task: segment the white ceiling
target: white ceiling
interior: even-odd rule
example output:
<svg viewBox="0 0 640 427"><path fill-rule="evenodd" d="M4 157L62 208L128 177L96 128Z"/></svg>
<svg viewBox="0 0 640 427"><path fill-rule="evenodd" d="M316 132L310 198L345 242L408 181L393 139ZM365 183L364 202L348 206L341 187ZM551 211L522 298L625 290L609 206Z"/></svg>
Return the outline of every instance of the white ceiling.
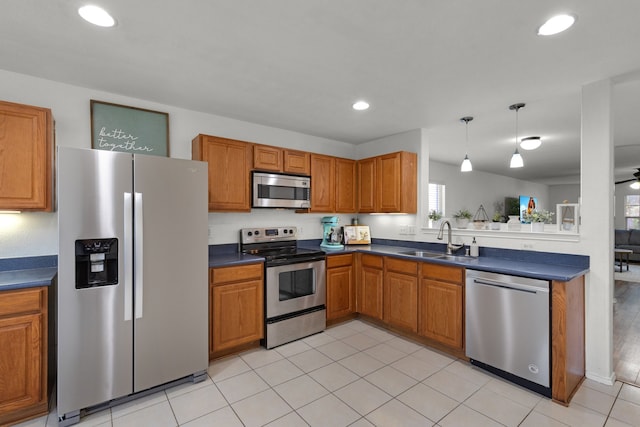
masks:
<svg viewBox="0 0 640 427"><path fill-rule="evenodd" d="M583 85L606 78L628 75L614 90L615 145L640 145L640 73L640 2L636 0L548 0L526 1L492 0L312 0L194 0L189 2L146 0L96 0L118 20L116 28L97 28L79 19L76 10L83 0L3 0L0 17L0 68L72 84L357 144L415 128L429 129L432 158L458 166L465 153L464 126L458 119L467 115L476 117L469 125L469 155L476 169L527 179L547 180L565 175L574 176L579 172L580 90ZM506 167L515 145L515 113L507 108L516 101L528 104L520 112L520 136L542 135L543 147L534 152L523 152L525 168L511 171ZM576 25L564 34L543 38L536 35L536 27L549 17L562 11L579 15ZM640 150L618 156L628 160L627 171L640 166ZM373 108L363 112L352 111L351 104L360 97L370 102Z"/></svg>

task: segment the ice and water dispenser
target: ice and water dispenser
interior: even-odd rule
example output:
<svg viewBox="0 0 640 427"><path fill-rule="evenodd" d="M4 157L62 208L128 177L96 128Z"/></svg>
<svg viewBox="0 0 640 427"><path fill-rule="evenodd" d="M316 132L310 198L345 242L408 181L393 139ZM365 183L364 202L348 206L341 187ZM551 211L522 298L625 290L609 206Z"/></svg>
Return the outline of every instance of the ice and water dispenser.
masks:
<svg viewBox="0 0 640 427"><path fill-rule="evenodd" d="M114 285L118 283L118 239L114 238L107 239L98 239L76 240L75 245L75 257L76 289L81 289L101 286Z"/></svg>

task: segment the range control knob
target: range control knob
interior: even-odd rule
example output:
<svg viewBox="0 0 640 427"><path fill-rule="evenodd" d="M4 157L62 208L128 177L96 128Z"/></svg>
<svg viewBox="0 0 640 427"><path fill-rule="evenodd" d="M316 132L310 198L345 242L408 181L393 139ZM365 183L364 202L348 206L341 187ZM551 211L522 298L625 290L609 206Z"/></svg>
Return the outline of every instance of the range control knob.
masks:
<svg viewBox="0 0 640 427"><path fill-rule="evenodd" d="M261 233L260 232L259 230L255 230L254 234L257 236Z"/></svg>
<svg viewBox="0 0 640 427"><path fill-rule="evenodd" d="M251 237L253 234L251 231L248 231L247 236Z"/></svg>
<svg viewBox="0 0 640 427"><path fill-rule="evenodd" d="M294 233L293 229L290 229L289 232L290 234L294 234Z"/></svg>

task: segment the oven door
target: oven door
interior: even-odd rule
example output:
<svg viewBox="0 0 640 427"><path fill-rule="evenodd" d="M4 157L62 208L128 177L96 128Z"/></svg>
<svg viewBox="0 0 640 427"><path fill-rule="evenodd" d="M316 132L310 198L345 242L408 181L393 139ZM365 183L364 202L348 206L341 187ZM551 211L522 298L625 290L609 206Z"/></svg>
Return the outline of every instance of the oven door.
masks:
<svg viewBox="0 0 640 427"><path fill-rule="evenodd" d="M289 263L284 265L266 266L266 318L268 319L323 305L326 303L326 286L325 259L320 260Z"/></svg>

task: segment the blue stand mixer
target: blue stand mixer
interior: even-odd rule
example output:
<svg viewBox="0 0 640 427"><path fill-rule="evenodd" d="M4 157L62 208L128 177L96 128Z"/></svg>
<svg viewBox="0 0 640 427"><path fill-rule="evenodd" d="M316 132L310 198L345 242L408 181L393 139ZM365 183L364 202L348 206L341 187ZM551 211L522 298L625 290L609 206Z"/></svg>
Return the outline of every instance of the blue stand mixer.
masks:
<svg viewBox="0 0 640 427"><path fill-rule="evenodd" d="M321 222L323 225L323 240L320 246L323 249L331 250L334 249L343 249L342 239L343 235L341 227L338 227L338 217L334 216L328 216L322 218Z"/></svg>

